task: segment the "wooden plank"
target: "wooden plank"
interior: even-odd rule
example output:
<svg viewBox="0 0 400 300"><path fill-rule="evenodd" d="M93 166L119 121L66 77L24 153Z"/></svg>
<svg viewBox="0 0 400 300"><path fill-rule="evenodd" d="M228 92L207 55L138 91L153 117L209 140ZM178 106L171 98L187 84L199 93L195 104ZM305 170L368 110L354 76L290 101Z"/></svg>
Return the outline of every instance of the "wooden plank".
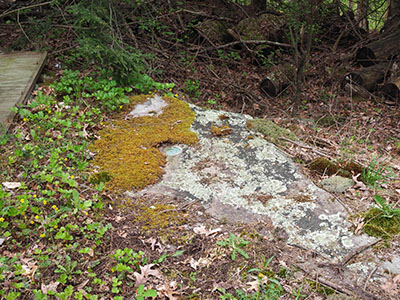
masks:
<svg viewBox="0 0 400 300"><path fill-rule="evenodd" d="M9 110L12 107L19 104L25 104L44 66L47 54L46 52L13 52L0 54L0 122L8 130L15 116L15 114Z"/></svg>

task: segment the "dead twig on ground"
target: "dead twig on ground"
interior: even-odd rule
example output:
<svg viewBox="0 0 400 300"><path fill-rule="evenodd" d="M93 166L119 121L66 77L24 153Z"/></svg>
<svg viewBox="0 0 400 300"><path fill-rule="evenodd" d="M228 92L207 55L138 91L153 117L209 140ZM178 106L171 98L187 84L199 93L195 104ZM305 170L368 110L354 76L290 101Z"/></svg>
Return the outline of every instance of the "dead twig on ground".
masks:
<svg viewBox="0 0 400 300"><path fill-rule="evenodd" d="M317 154L325 157L330 159L334 159L332 157L327 154L322 152L318 150L313 147L303 144L304 143L294 141L289 139L285 137L280 137L278 138L288 142L298 146L302 148L310 150Z"/></svg>
<svg viewBox="0 0 400 300"><path fill-rule="evenodd" d="M372 242L358 248L354 250L344 257L340 263L343 266L347 265L352 259L354 257L358 255L366 250L371 247L383 240L380 238L378 238L378 239Z"/></svg>

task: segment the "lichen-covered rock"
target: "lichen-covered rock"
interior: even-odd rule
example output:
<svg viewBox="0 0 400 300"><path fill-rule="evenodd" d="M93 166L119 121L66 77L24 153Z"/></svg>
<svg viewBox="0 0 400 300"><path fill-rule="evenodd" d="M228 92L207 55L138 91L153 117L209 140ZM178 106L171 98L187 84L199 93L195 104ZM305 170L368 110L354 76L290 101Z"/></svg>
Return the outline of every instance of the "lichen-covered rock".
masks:
<svg viewBox="0 0 400 300"><path fill-rule="evenodd" d="M344 192L349 188L354 185L354 181L352 179L340 176L332 176L321 181L321 186L322 184L323 188L329 192L338 193L342 193Z"/></svg>
<svg viewBox="0 0 400 300"><path fill-rule="evenodd" d="M347 211L329 193L319 188L301 174L293 161L272 144L247 129L246 124L253 120L250 116L213 110L205 110L195 106L191 106L196 115L191 130L198 135L198 143L191 146L180 144L181 152L168 156L164 174L161 181L138 192L128 193L128 195L137 198L163 195L189 201L197 201L203 204L210 215L231 222L253 222L257 220L268 220L286 232L288 243L299 245L318 252L323 256L339 259L361 245L365 245L375 239L367 236L356 236L349 230L350 224L347 220ZM221 136L214 136L211 131L211 126L218 127L227 126L231 131L229 135ZM161 147L163 151L170 151Z"/></svg>

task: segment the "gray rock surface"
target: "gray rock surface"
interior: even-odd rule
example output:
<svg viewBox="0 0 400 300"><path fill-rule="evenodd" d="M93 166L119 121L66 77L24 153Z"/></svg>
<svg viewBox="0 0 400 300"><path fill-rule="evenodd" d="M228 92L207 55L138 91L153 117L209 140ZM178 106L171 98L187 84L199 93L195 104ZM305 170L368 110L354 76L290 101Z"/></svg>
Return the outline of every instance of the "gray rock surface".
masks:
<svg viewBox="0 0 400 300"><path fill-rule="evenodd" d="M349 229L346 210L329 193L319 188L301 174L293 161L271 143L247 130L246 123L250 116L213 110L205 110L192 105L197 117L191 129L198 134L199 143L193 146L179 145L182 151L169 156L164 176L160 182L141 191L126 193L134 197L146 195L168 195L191 201L200 201L211 215L229 222L251 222L262 219L271 221L275 226L283 229L287 234L289 244L295 244L315 251L328 258L340 259L354 249L369 243L375 239L364 235L354 235ZM224 125L226 121L232 129L232 134L222 137L215 137L211 134L210 126ZM220 120L221 113L228 117L228 120Z"/></svg>
<svg viewBox="0 0 400 300"><path fill-rule="evenodd" d="M382 265L382 267L388 271L393 274L400 274L400 256L396 256L392 258L391 262L389 261L384 262Z"/></svg>

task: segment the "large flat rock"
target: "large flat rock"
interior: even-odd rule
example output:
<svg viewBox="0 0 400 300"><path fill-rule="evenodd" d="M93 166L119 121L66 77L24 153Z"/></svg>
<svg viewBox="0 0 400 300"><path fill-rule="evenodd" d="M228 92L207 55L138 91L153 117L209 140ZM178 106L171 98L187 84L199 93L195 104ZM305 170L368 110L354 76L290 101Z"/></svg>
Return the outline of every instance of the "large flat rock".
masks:
<svg viewBox="0 0 400 300"><path fill-rule="evenodd" d="M252 222L256 220L268 219L277 227L284 230L288 237L288 243L298 245L315 251L328 258L340 259L356 248L371 243L374 239L364 235L355 235L349 230L350 224L347 220L348 216L343 206L330 194L317 186L303 175L293 161L272 144L247 129L246 122L252 117L244 115L212 110L205 110L192 105L197 117L191 129L198 134L199 143L193 146L179 145L182 151L163 150L168 154L168 161L163 178L160 182L141 191L128 193L135 197L146 195L168 195L185 199L189 201L199 200L212 216L232 222ZM211 125L224 125L226 121L232 129L232 134L222 137L214 137L210 130ZM224 120L218 117L223 114L229 118Z"/></svg>

